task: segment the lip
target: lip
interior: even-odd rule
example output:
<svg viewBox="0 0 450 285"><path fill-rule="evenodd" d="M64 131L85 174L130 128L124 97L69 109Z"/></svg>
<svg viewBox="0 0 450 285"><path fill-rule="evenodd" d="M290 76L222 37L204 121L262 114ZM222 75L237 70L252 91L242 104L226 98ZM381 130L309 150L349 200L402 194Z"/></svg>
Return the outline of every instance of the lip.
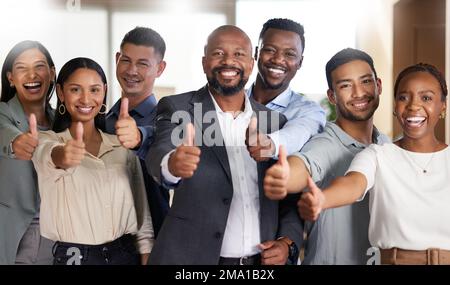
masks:
<svg viewBox="0 0 450 285"><path fill-rule="evenodd" d="M356 110L359 111L364 111L368 109L372 100L373 99L365 99L361 100L354 100L348 103L350 105Z"/></svg>
<svg viewBox="0 0 450 285"><path fill-rule="evenodd" d="M34 82L29 82L25 83L22 85L23 87L28 93L33 94L39 94L42 88L42 82L38 81L32 81Z"/></svg>
<svg viewBox="0 0 450 285"><path fill-rule="evenodd" d="M422 127L427 121L427 117L422 115L410 115L403 117L403 121L406 128L411 129L418 129Z"/></svg>
<svg viewBox="0 0 450 285"><path fill-rule="evenodd" d="M94 108L93 106L76 106L76 109L79 113L84 114L91 114L93 112Z"/></svg>
<svg viewBox="0 0 450 285"><path fill-rule="evenodd" d="M265 68L267 72L267 73L270 77L277 78L284 76L287 73L287 69L281 66L271 65L266 65Z"/></svg>
<svg viewBox="0 0 450 285"><path fill-rule="evenodd" d="M136 85L140 84L141 80L140 80L136 78L130 78L122 77L122 81L124 82L126 86L131 87L138 86Z"/></svg>

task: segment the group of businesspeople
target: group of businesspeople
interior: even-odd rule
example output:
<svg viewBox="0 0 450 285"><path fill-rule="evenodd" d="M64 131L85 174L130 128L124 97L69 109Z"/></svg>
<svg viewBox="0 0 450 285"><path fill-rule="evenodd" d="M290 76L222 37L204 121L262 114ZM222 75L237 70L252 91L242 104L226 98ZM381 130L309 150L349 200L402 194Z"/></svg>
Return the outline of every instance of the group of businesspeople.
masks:
<svg viewBox="0 0 450 285"><path fill-rule="evenodd" d="M289 88L290 83L302 65L305 42L303 26L291 19L269 19L263 26L255 50L245 32L235 26L225 25L217 28L207 37L202 64L208 84L195 91L164 97L158 103L153 93L154 81L165 72L165 43L157 31L139 26L125 34L116 57L116 76L121 88L121 97L108 112L106 107L107 81L102 67L90 58L73 58L63 65L58 73L48 50L37 41L24 41L15 45L6 57L1 71L0 141L0 264L84 264L267 265L300 264L299 251L304 249L301 264L367 264L369 247L378 247L382 264L450 264L450 228L444 221L450 218L450 185L446 177L450 170L450 155L447 145L436 138L435 127L439 120L445 118L447 87L442 74L432 65L420 63L407 67L398 75L394 89L395 115L403 130L403 137L393 143L373 126L373 115L378 106L382 88L371 57L363 51L349 48L337 52L326 64L327 97L336 108L337 119L326 123L325 113L319 105ZM248 90L244 88L257 61L257 78ZM55 90L57 97L56 110L48 104ZM169 189L174 189L173 201L169 207Z"/></svg>

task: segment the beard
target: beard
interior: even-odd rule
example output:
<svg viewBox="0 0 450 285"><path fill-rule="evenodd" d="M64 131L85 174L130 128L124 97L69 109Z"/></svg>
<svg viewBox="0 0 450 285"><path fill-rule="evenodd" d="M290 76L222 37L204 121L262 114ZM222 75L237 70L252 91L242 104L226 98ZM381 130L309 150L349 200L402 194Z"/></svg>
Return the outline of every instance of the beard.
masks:
<svg viewBox="0 0 450 285"><path fill-rule="evenodd" d="M223 69L230 69L230 67L224 66L212 69L212 76L210 77L207 76L207 80L210 87L216 91L216 92L225 96L231 96L236 94L242 90L245 86L248 80L248 78L244 78L242 70L239 70L239 81L236 85L232 86L225 86L220 83L217 78L217 74ZM235 70L237 68L231 67Z"/></svg>

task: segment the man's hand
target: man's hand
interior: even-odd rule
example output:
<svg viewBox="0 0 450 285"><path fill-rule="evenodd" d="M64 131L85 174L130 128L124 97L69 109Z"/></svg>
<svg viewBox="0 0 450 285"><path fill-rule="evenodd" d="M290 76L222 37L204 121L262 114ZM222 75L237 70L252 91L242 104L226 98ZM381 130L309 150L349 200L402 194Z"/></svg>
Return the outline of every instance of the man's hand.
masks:
<svg viewBox="0 0 450 285"><path fill-rule="evenodd" d="M141 145L141 133L137 126L136 121L129 115L128 110L128 104L129 106L128 98L124 97L121 100L121 104L119 118L115 124L116 132L118 139L122 146L128 149L133 149Z"/></svg>
<svg viewBox="0 0 450 285"><path fill-rule="evenodd" d="M55 165L59 168L66 169L80 165L82 160L84 157L86 152L85 147L83 140L83 132L84 132L82 123L78 121L76 128L75 140L70 140L63 146L55 147L52 152L52 158Z"/></svg>
<svg viewBox="0 0 450 285"><path fill-rule="evenodd" d="M257 117L252 117L246 132L246 145L251 157L257 162L266 161L270 159L274 155L275 151L275 147L271 139L267 135L260 133L257 129Z"/></svg>
<svg viewBox="0 0 450 285"><path fill-rule="evenodd" d="M264 192L267 197L272 200L280 200L286 197L287 193L288 193L287 188L288 183L290 174L290 170L286 152L285 147L281 144L279 151L279 158L277 162L268 169L266 171L264 182Z"/></svg>
<svg viewBox="0 0 450 285"><path fill-rule="evenodd" d="M308 177L308 188L311 190L308 192L304 192L301 197L298 203L298 209L299 213L303 219L311 221L317 220L323 208L325 201L325 197L321 189L318 188L314 182L311 177Z"/></svg>
<svg viewBox="0 0 450 285"><path fill-rule="evenodd" d="M15 138L12 144L12 150L14 153L16 158L20 160L31 160L36 147L38 146L38 135L36 118L34 114L31 114L29 118L29 132L22 134Z"/></svg>
<svg viewBox="0 0 450 285"><path fill-rule="evenodd" d="M193 176L196 169L200 160L200 156L201 152L199 147L195 146L194 145L195 130L192 123L188 123L186 126L186 133L183 144L182 144L176 148L175 152L172 153L169 158L168 165L169 172L174 176L184 178L189 178Z"/></svg>
<svg viewBox="0 0 450 285"><path fill-rule="evenodd" d="M279 240L273 241L267 241L259 244L260 249L262 250L261 255L261 265L286 265L289 255L289 247L285 241Z"/></svg>

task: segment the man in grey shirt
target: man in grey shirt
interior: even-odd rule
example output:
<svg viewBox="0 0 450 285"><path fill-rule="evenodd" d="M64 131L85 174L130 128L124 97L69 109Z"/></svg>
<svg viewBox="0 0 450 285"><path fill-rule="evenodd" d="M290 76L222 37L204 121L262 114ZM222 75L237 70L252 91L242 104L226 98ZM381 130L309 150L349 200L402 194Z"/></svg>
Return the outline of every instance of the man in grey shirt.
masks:
<svg viewBox="0 0 450 285"><path fill-rule="evenodd" d="M352 49L344 49L332 57L326 65L326 74L329 88L327 94L329 101L336 106L337 118L335 122L328 122L323 133L316 135L303 147L302 151L288 157L288 165L275 165L266 172L264 188L266 196L275 200L282 199L289 193L299 193L307 186L307 179L310 175L320 188L325 188L337 177L344 175L355 155L372 143L382 144L389 141L387 137L379 133L373 124L373 115L378 106L381 92L381 80L377 77L372 58L363 51ZM367 196L362 202L347 206L324 211L316 222L305 222L305 229L307 237L305 244L305 256L303 264L366 264L370 256L367 255L370 244L368 238L369 215L368 200Z"/></svg>

